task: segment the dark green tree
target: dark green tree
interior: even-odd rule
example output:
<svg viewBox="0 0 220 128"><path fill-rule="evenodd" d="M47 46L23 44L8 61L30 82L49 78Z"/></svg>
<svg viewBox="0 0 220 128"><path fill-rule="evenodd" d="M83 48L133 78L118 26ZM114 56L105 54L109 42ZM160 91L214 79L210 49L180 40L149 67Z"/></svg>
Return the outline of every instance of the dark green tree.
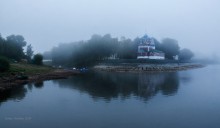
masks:
<svg viewBox="0 0 220 128"><path fill-rule="evenodd" d="M44 64L43 63L43 56L40 54L36 54L35 56L34 54L33 60L33 64L40 65Z"/></svg>
<svg viewBox="0 0 220 128"><path fill-rule="evenodd" d="M81 43L77 50L74 52L73 53L73 61L79 63L76 65L91 65L97 62L98 61L106 59L106 58L115 53L117 49L116 50L118 43L118 39L116 38L112 38L110 34L107 34L103 36L97 35L93 35L90 40L86 41L88 42Z"/></svg>
<svg viewBox="0 0 220 128"><path fill-rule="evenodd" d="M43 55L44 59L51 60L52 58L51 51L47 51L43 53Z"/></svg>
<svg viewBox="0 0 220 128"><path fill-rule="evenodd" d="M122 59L135 59L137 56L137 47L135 43L130 39L122 38L119 42L119 44L118 53L117 53L119 58Z"/></svg>
<svg viewBox="0 0 220 128"><path fill-rule="evenodd" d="M159 50L163 49L161 47L161 43L155 38L153 38L155 44L155 48L158 50Z"/></svg>
<svg viewBox="0 0 220 128"><path fill-rule="evenodd" d="M7 37L4 48L4 52L5 56L7 56L9 58L14 59L18 61L19 61L23 58L25 58L25 55L23 51L23 47L26 46L26 42L23 37L24 36L18 35L11 35Z"/></svg>
<svg viewBox="0 0 220 128"><path fill-rule="evenodd" d="M34 51L33 52L32 48L31 44L27 46L26 54L28 62L30 63L31 61L31 59L33 55Z"/></svg>
<svg viewBox="0 0 220 128"><path fill-rule="evenodd" d="M9 62L7 58L3 57L0 56L0 72L3 72L9 70L10 66Z"/></svg>
<svg viewBox="0 0 220 128"><path fill-rule="evenodd" d="M190 60L194 55L192 51L188 49L184 48L185 49L180 50L179 59L182 60Z"/></svg>
<svg viewBox="0 0 220 128"><path fill-rule="evenodd" d="M180 48L178 44L178 41L174 39L168 38L166 38L162 40L162 42L160 46L161 46L160 49L162 51L165 53L165 57L168 59L173 59L173 56L180 54L179 53Z"/></svg>
<svg viewBox="0 0 220 128"><path fill-rule="evenodd" d="M19 35L11 35L7 37L7 41L9 41L15 43L21 47L22 47L26 46L26 42L23 36Z"/></svg>
<svg viewBox="0 0 220 128"><path fill-rule="evenodd" d="M6 41L1 35L0 33L0 55L2 56L6 56L6 45L7 45Z"/></svg>

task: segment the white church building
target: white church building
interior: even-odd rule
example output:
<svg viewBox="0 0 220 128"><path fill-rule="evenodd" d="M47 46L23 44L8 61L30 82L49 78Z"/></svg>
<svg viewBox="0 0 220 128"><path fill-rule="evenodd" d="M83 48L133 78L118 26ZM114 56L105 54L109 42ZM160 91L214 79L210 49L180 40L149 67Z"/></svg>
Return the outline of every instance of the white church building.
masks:
<svg viewBox="0 0 220 128"><path fill-rule="evenodd" d="M138 48L138 52L137 59L149 59L164 60L165 58L165 53L161 52L163 51L156 50L155 45L153 38L151 38L146 35L142 37L139 44Z"/></svg>

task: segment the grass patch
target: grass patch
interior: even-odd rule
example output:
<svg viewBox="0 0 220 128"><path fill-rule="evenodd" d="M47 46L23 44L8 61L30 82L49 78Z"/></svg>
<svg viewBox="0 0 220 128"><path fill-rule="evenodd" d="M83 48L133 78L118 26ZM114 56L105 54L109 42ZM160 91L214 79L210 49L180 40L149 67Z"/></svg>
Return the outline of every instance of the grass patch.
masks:
<svg viewBox="0 0 220 128"><path fill-rule="evenodd" d="M15 64L10 64L10 68L9 71L1 73L0 72L0 76L7 76L11 74L17 74L22 73L26 75L32 75L36 74L47 73L53 71L54 69L48 66L40 66L28 64L14 63Z"/></svg>

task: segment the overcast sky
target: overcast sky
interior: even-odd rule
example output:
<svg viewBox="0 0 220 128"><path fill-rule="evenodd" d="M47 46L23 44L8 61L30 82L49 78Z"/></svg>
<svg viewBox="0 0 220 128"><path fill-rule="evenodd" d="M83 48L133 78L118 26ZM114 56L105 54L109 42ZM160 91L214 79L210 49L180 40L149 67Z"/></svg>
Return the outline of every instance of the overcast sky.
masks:
<svg viewBox="0 0 220 128"><path fill-rule="evenodd" d="M212 55L216 54L220 55L220 0L0 0L0 32L3 37L5 37L11 34L19 34L24 36L27 42L33 46L36 52L43 52L49 50L54 46L62 42L69 42L89 39L94 34L98 34L103 35L108 33L115 37L119 37L124 36L133 39L138 36L142 36L146 33L150 36L154 37L160 40L167 37L173 38L179 41L181 48L187 47L198 53Z"/></svg>

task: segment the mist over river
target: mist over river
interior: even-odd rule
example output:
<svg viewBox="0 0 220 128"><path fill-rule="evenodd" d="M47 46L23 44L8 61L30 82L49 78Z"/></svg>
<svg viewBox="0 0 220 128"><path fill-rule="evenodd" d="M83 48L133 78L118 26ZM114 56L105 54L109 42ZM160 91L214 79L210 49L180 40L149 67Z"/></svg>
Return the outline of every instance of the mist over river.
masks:
<svg viewBox="0 0 220 128"><path fill-rule="evenodd" d="M88 73L81 75L71 77L67 79L45 81L39 83L29 84L19 87L0 95L0 122L1 128L83 128L171 128L219 128L220 126L220 78L220 65L210 65L205 67L191 70L175 72L138 73L95 72Z"/></svg>

